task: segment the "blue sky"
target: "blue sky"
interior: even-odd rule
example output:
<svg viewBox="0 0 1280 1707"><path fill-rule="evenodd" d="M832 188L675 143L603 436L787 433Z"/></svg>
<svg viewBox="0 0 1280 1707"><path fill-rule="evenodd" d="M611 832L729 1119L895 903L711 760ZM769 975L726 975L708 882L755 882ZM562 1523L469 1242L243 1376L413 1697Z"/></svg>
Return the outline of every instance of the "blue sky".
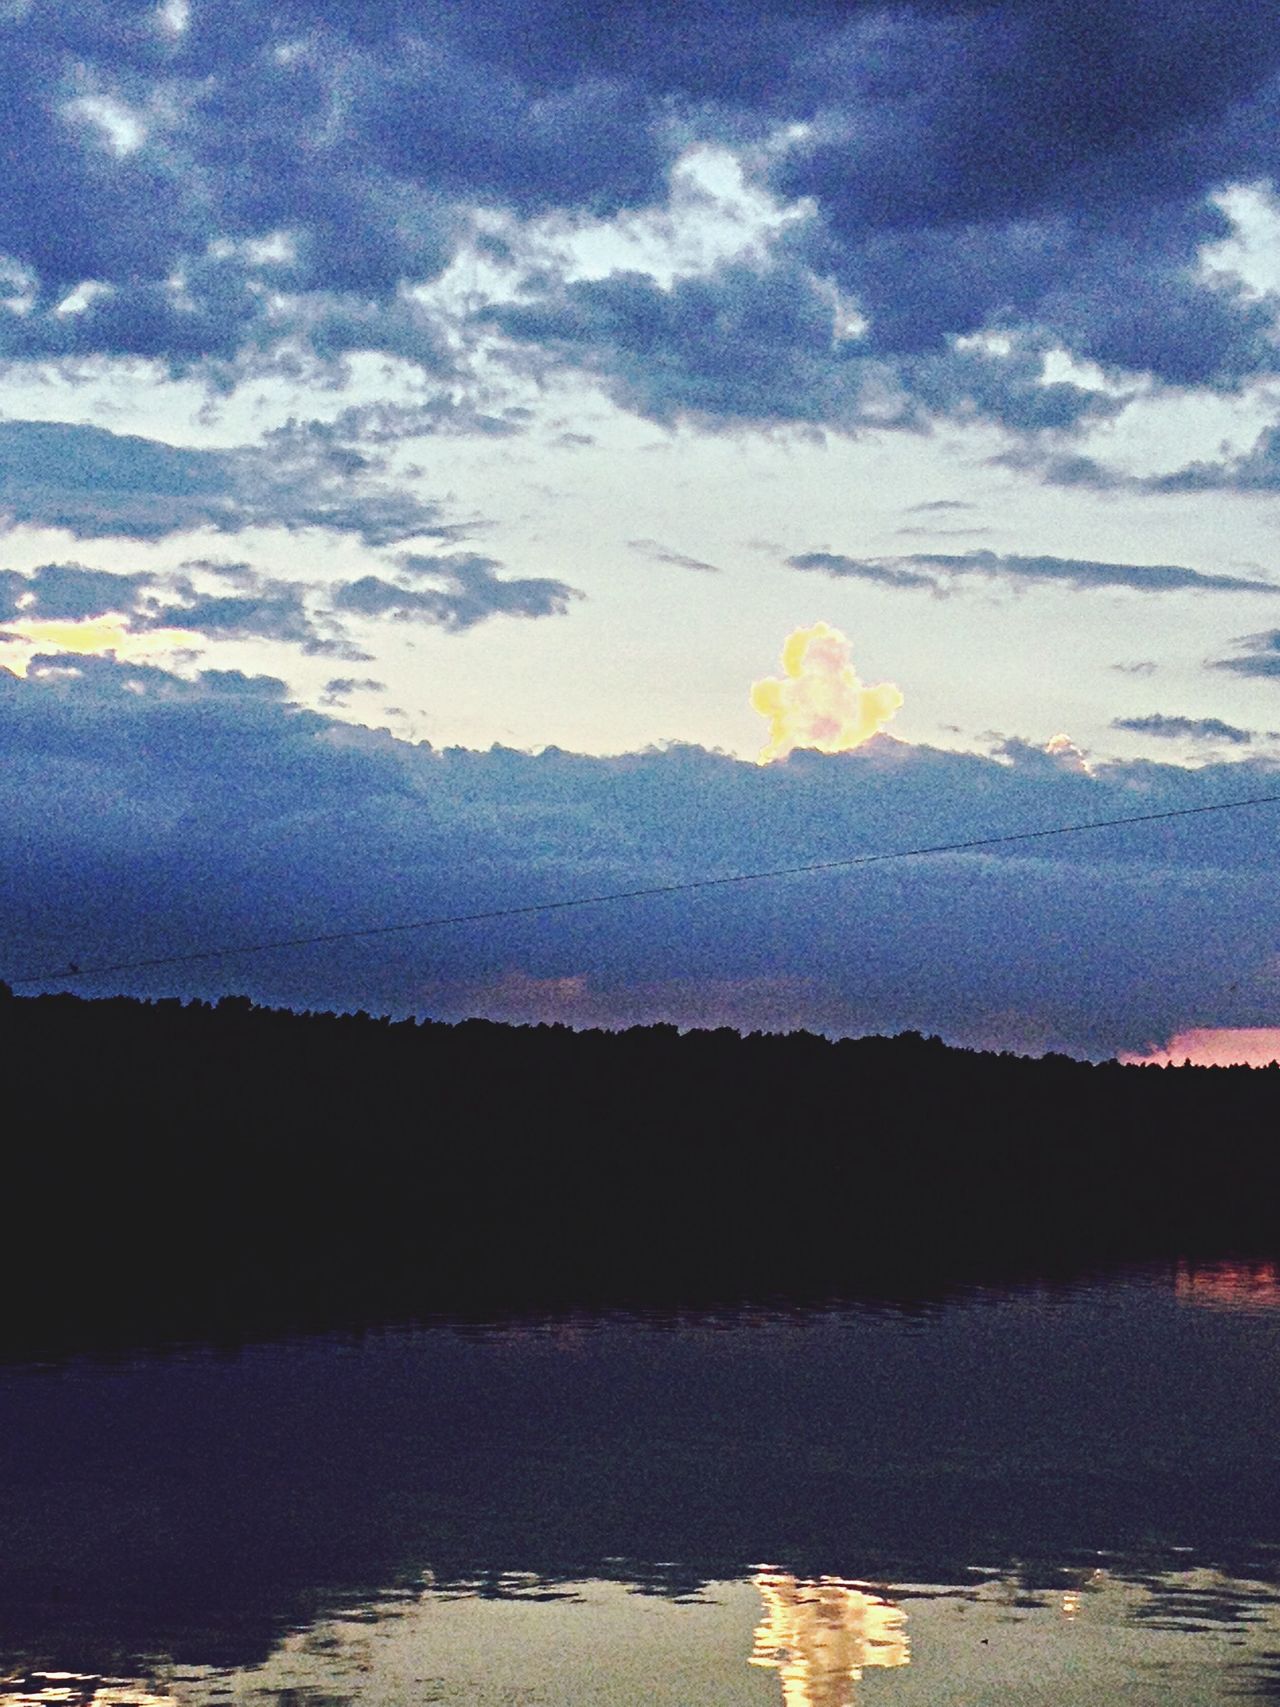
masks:
<svg viewBox="0 0 1280 1707"><path fill-rule="evenodd" d="M895 5L444 3L9 0L0 10L6 188L0 207L0 698L3 969L41 968L465 908L858 852L1280 790L1279 40L1271 7L1240 0L1154 0L1140 7L1050 0ZM532 926L118 978L101 986L190 995L235 986L272 999L455 1014L934 1030L958 1040L1108 1054L1207 1029L1280 1027L1274 813L1011 855ZM756 765L771 731L750 699L794 632L822 622L848 640L834 664L901 702L847 752L804 751Z"/></svg>

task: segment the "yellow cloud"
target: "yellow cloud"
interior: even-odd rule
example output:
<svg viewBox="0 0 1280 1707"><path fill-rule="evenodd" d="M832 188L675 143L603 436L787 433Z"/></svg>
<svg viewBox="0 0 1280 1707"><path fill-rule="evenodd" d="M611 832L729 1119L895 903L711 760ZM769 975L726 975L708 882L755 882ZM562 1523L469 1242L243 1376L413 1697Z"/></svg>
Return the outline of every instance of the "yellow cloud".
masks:
<svg viewBox="0 0 1280 1707"><path fill-rule="evenodd" d="M769 740L757 759L762 765L784 757L797 748L813 748L830 754L854 749L879 732L905 701L897 685L886 682L869 688L862 684L851 663L849 640L838 630L820 622L809 628L796 630L785 641L782 656L783 677L763 678L751 686L751 705L770 721Z"/></svg>
<svg viewBox="0 0 1280 1707"><path fill-rule="evenodd" d="M122 620L110 617L80 621L46 621L23 619L6 623L0 634L1 657L6 667L19 676L25 676L32 657L53 651L82 655L117 655L124 660L137 659L199 642L199 636L179 629L159 629L139 634L131 633Z"/></svg>

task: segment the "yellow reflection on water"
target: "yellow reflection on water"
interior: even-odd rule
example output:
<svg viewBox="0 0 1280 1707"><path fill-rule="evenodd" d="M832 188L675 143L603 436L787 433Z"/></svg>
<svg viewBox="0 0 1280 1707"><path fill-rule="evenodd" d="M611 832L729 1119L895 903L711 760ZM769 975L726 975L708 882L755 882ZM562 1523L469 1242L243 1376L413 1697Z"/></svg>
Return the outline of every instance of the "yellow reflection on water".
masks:
<svg viewBox="0 0 1280 1707"><path fill-rule="evenodd" d="M1181 1301L1198 1305L1225 1308L1280 1308L1280 1265L1273 1262L1219 1263L1204 1266L1180 1265L1175 1278L1175 1294Z"/></svg>
<svg viewBox="0 0 1280 1707"><path fill-rule="evenodd" d="M852 1707L856 1700L855 1686L866 1667L902 1667L910 1662L905 1612L897 1606L839 1577L804 1579L781 1573L760 1572L752 1579L763 1600L763 1614L755 1635L750 1664L779 1671L785 1707Z"/></svg>
<svg viewBox="0 0 1280 1707"><path fill-rule="evenodd" d="M0 1676L0 1697L5 1707L175 1707L171 1697L151 1692L151 1688L140 1680L63 1671L37 1671L10 1677Z"/></svg>

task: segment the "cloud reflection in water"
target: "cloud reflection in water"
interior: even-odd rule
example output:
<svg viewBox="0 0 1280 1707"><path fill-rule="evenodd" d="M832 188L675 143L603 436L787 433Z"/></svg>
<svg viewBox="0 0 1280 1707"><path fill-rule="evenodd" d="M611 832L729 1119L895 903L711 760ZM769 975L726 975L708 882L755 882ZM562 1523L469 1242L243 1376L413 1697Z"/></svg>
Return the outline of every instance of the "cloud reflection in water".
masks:
<svg viewBox="0 0 1280 1707"><path fill-rule="evenodd" d="M854 1685L867 1667L904 1667L910 1659L905 1614L898 1606L840 1577L801 1578L762 1570L753 1579L765 1605L750 1664L780 1671L785 1707L855 1707Z"/></svg>

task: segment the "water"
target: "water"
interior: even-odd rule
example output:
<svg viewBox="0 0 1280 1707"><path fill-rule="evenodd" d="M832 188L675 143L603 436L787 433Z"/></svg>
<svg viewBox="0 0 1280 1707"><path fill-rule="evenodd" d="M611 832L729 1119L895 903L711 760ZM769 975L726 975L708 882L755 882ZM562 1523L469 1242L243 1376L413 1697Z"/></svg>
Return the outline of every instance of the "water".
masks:
<svg viewBox="0 0 1280 1707"><path fill-rule="evenodd" d="M1135 1275L1068 1289L980 1293L927 1306L736 1314L719 1320L575 1320L474 1330L442 1327L0 1372L0 1693L17 1704L223 1703L251 1707L648 1703L709 1707L919 1707L942 1704L1208 1703L1280 1697L1280 1279L1273 1268Z"/></svg>

